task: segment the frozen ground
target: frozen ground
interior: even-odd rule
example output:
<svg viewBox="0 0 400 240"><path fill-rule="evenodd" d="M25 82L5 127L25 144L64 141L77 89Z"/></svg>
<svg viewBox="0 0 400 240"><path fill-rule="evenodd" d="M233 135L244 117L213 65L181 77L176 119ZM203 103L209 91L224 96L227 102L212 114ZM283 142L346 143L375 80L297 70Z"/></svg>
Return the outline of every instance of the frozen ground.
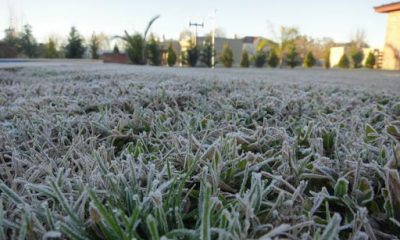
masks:
<svg viewBox="0 0 400 240"><path fill-rule="evenodd" d="M0 63L0 238L40 239L44 237L79 239L257 239L287 238L292 239L397 239L400 233L400 93L400 72L353 70L217 69L164 68L60 62L56 63Z"/></svg>

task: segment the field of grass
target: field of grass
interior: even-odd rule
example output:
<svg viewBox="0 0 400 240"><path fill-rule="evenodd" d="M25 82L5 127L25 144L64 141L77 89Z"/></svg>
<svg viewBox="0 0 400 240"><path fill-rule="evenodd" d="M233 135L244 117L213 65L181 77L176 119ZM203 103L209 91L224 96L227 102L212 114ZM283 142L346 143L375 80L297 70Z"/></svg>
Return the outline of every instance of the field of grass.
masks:
<svg viewBox="0 0 400 240"><path fill-rule="evenodd" d="M399 239L400 232L400 74L394 72L354 71L238 69L225 70L160 68L91 64L40 64L0 67L0 239L308 239Z"/></svg>

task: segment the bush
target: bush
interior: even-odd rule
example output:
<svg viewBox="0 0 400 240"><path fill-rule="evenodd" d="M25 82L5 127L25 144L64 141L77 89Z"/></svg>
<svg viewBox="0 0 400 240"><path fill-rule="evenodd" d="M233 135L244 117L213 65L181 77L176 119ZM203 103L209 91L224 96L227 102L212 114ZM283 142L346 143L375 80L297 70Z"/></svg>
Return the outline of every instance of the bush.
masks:
<svg viewBox="0 0 400 240"><path fill-rule="evenodd" d="M83 55L85 51L85 47L83 45L83 39L75 27L72 27L69 34L68 43L65 47L65 52L66 58L71 58L69 59L78 58L82 58Z"/></svg>
<svg viewBox="0 0 400 240"><path fill-rule="evenodd" d="M297 54L296 47L294 46L292 46L289 51L286 55L286 62L289 67L294 68L299 65L298 52Z"/></svg>
<svg viewBox="0 0 400 240"><path fill-rule="evenodd" d="M224 66L225 67L229 68L233 66L232 65L234 61L233 57L233 53L228 44L224 44L223 50L222 53L219 58L221 62Z"/></svg>
<svg viewBox="0 0 400 240"><path fill-rule="evenodd" d="M348 56L345 54L344 53L340 60L337 66L340 68L349 68L350 66L350 62Z"/></svg>
<svg viewBox="0 0 400 240"><path fill-rule="evenodd" d="M304 60L304 67L309 68L313 68L311 67L315 66L316 62L316 60L312 52L308 52Z"/></svg>
<svg viewBox="0 0 400 240"><path fill-rule="evenodd" d="M376 63L376 58L375 56L371 51L368 55L368 56L365 63L365 67L372 69L373 69Z"/></svg>
<svg viewBox="0 0 400 240"><path fill-rule="evenodd" d="M271 49L269 53L268 60L268 65L273 68L276 68L279 64L279 58L275 49Z"/></svg>
<svg viewBox="0 0 400 240"><path fill-rule="evenodd" d="M159 66L161 63L161 51L159 46L154 36L151 36L149 41L146 46L147 50L147 59L150 65L157 66Z"/></svg>
<svg viewBox="0 0 400 240"><path fill-rule="evenodd" d="M168 66L172 67L173 66L175 65L177 60L177 56L175 50L173 48L172 43L170 43L167 51L167 62Z"/></svg>
<svg viewBox="0 0 400 240"><path fill-rule="evenodd" d="M256 55L254 57L254 63L255 67L260 68L262 68L265 64L267 60L267 57L265 52L260 50L261 51L257 51Z"/></svg>
<svg viewBox="0 0 400 240"><path fill-rule="evenodd" d="M241 58L240 66L246 68L248 68L250 65L250 61L249 56L246 50L245 49L242 53Z"/></svg>
<svg viewBox="0 0 400 240"><path fill-rule="evenodd" d="M364 55L362 51L360 50L354 50L353 52L352 50L351 56L353 64L353 67L356 68L361 68L362 66L362 62L364 58Z"/></svg>
<svg viewBox="0 0 400 240"><path fill-rule="evenodd" d="M324 66L327 70L328 69L331 67L330 58L330 50L328 50L325 55L324 62Z"/></svg>

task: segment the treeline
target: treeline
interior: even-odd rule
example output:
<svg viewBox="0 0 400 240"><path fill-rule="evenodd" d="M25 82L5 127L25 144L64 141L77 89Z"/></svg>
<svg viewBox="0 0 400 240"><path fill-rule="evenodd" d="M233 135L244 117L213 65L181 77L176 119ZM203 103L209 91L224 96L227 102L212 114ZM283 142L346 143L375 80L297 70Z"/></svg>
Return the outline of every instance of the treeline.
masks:
<svg viewBox="0 0 400 240"><path fill-rule="evenodd" d="M90 58L95 59L99 58L98 52L101 45L101 40L100 36L93 33L93 34L86 44L84 39L75 27L71 27L67 42L66 44L58 48L58 44L55 38L49 38L48 42L44 43L38 43L32 32L32 27L29 25L25 25L20 33L14 28L9 28L5 30L5 35L4 39L0 40L0 58L67 58L76 59L83 58L85 53L88 53Z"/></svg>
<svg viewBox="0 0 400 240"><path fill-rule="evenodd" d="M349 51L344 54L337 65L333 66L330 62L330 50L336 43L329 38L319 41L300 34L297 28L281 27L277 41L259 38L258 42L251 51L243 47L239 65L244 68L251 67L261 68L266 67L274 68L279 67L286 67L293 68L300 66L311 68L317 65L327 68L335 67L344 68L362 68L364 57L363 48L367 46L362 36L358 36L348 44ZM178 61L183 65L193 67L197 66L210 67L219 63L228 68L234 65L234 55L230 45L225 43L220 53L214 52L210 35L200 44L195 44L191 38L186 49L178 54L171 42L167 48L158 41L155 36L149 33L151 27L160 16L158 14L149 21L143 33L138 32L131 34L125 31L123 35L112 38L121 40L124 44L124 50L132 64L159 66L163 64L170 66L176 65ZM85 58L99 59L99 51L104 40L101 36L94 34L86 41L75 27L71 27L66 43L59 47L55 39L51 38L45 43L38 43L32 33L31 25L25 25L20 33L13 28L5 30L5 37L0 42L0 58L26 57L31 58L67 58L74 59ZM365 62L364 66L370 68L375 67L376 59L374 53L369 53ZM113 53L120 53L119 47L115 44Z"/></svg>

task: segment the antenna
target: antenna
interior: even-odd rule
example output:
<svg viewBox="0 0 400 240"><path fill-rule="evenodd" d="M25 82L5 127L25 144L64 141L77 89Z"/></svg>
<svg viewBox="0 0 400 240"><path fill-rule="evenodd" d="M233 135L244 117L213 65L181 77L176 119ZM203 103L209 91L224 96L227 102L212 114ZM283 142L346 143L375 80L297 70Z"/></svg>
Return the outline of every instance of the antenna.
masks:
<svg viewBox="0 0 400 240"><path fill-rule="evenodd" d="M203 22L201 23L197 23L189 21L189 27L190 27L194 26L195 28L195 40L194 42L196 46L197 44L198 28L198 27L202 27L202 28L204 27L204 23Z"/></svg>

